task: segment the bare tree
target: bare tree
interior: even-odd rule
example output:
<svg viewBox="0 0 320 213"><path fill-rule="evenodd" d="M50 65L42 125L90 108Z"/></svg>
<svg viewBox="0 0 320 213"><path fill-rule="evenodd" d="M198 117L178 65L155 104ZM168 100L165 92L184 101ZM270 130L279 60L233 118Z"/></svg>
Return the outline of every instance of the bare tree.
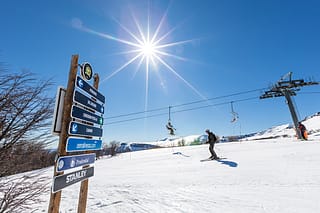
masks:
<svg viewBox="0 0 320 213"><path fill-rule="evenodd" d="M53 112L54 102L54 97L49 95L49 91L51 84L50 80L42 81L36 78L36 76L28 72L23 72L15 74L8 74L0 66L0 163L0 213L5 212L23 212L30 207L30 204L40 202L39 197L49 189L48 184L46 179L37 175L20 175L20 177L9 175L40 168L47 166L53 158L52 154L46 150L46 146L51 142L52 138L50 132L51 121Z"/></svg>
<svg viewBox="0 0 320 213"><path fill-rule="evenodd" d="M38 171L38 173L34 173L29 175L24 175L19 177L9 178L4 178L4 177L0 179L0 213L11 212L24 212L27 210L31 210L31 206L40 202L42 202L40 198L43 193L48 192L50 188L48 186L49 183L47 178L41 176Z"/></svg>
<svg viewBox="0 0 320 213"><path fill-rule="evenodd" d="M10 170L17 165L16 163L11 161L10 159L17 148L22 148L15 146L19 143L33 143L44 144L50 142L49 135L50 125L53 111L54 101L53 97L48 96L47 91L51 85L50 81L40 81L32 74L28 72L24 72L17 74L11 74L5 75L1 69L0 72L0 163L0 177L12 174Z"/></svg>
<svg viewBox="0 0 320 213"><path fill-rule="evenodd" d="M119 146L120 142L115 141L111 141L110 143L109 152L111 153L108 153L112 156L115 156L117 153L117 147Z"/></svg>

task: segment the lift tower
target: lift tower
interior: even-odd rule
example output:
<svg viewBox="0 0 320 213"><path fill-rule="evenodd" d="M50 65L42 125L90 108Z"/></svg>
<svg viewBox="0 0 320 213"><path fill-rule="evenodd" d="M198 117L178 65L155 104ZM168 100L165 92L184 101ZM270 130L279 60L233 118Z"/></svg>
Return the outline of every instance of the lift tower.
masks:
<svg viewBox="0 0 320 213"><path fill-rule="evenodd" d="M314 85L320 84L317 82L312 81L306 82L302 79L296 80L292 80L292 72L289 72L280 78L280 79L276 84L272 86L270 90L267 91L266 90L264 94L260 96L260 99L271 98L285 96L289 109L291 114L298 139L302 139L302 136L300 131L296 131L298 130L298 122L299 122L297 114L294 105L292 101L291 96L297 96L296 92L300 90L300 87Z"/></svg>

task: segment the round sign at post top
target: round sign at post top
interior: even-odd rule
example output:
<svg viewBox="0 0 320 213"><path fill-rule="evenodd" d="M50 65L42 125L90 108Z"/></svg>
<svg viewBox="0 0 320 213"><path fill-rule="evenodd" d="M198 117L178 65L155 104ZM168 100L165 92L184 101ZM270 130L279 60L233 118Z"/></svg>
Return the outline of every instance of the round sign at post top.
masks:
<svg viewBox="0 0 320 213"><path fill-rule="evenodd" d="M82 64L81 67L81 76L86 80L91 80L91 79L93 75L93 73L91 65L88 63L86 62Z"/></svg>

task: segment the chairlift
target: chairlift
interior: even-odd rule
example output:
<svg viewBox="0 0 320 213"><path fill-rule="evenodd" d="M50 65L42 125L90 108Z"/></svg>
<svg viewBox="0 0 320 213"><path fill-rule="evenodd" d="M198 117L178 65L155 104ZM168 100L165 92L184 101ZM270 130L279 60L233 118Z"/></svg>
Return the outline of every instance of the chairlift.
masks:
<svg viewBox="0 0 320 213"><path fill-rule="evenodd" d="M168 130L170 135L174 136L175 134L174 130L175 131L176 130L171 123L171 106L169 106L169 116L168 123L166 125L167 130Z"/></svg>
<svg viewBox="0 0 320 213"><path fill-rule="evenodd" d="M239 114L235 112L233 106L233 100L231 103L231 112L233 117L232 118L231 123L233 123L237 121L239 117L238 115Z"/></svg>

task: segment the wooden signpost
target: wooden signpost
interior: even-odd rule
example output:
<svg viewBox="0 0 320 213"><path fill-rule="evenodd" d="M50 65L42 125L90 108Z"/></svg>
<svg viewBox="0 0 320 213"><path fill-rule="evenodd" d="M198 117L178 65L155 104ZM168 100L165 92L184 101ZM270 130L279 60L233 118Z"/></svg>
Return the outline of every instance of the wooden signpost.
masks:
<svg viewBox="0 0 320 213"><path fill-rule="evenodd" d="M97 74L93 75L92 68L89 63L84 63L81 67L81 73L82 77L77 76L78 68L78 55L72 55L67 88L64 92L64 97L63 102L61 99L63 95L58 95L56 107L63 107L55 110L56 112L60 112L60 115L55 115L54 126L56 126L58 121L60 131L52 131L59 136L59 143L57 153L57 159L54 166L54 173L52 190L48 210L49 213L59 213L62 189L81 181L78 205L78 213L85 213L87 200L88 186L88 178L94 176L94 167L89 165L94 163L96 155L88 150L99 150L102 146L102 142L101 138L103 133L102 129L105 98L98 90L99 78ZM82 169L77 171L67 172L67 170L77 167L82 167ZM95 85L91 86L88 82L93 76ZM71 155L73 152L84 152L80 155ZM56 120L60 117L61 121ZM97 137L98 139L92 138Z"/></svg>

